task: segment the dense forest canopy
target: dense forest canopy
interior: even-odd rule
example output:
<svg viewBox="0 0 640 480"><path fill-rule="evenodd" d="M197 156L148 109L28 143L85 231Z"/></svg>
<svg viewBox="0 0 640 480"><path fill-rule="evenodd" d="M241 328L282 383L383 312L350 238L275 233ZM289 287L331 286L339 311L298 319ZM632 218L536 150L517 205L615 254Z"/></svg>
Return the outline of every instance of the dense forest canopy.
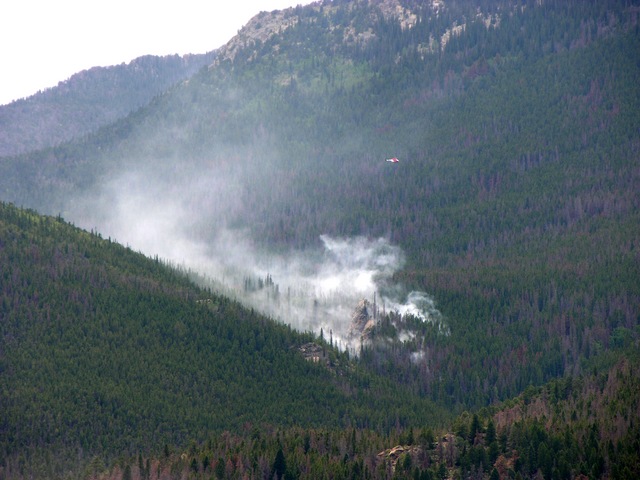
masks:
<svg viewBox="0 0 640 480"><path fill-rule="evenodd" d="M40 450L62 456L50 468L73 462L73 452L78 449L88 456L99 454L106 458L205 439L209 433L255 425L373 428L384 430L417 423L441 424L449 415L427 399L417 397L398 381L380 376L349 362L348 356L312 334L296 332L226 298L194 286L185 271L69 225L60 218L46 217L5 204L0 204L0 299L2 351L0 391L3 407L1 452L4 458L27 453L47 463ZM318 344L323 362L315 363L305 358L300 347L311 342Z"/></svg>

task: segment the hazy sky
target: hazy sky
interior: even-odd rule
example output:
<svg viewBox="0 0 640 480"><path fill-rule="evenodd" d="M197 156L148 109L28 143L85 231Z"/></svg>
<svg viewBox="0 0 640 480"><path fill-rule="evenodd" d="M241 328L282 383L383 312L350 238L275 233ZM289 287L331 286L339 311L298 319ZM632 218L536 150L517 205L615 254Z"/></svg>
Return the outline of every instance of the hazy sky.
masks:
<svg viewBox="0 0 640 480"><path fill-rule="evenodd" d="M0 105L34 94L39 90L55 86L75 73L96 66L116 65L146 54L161 55L195 53L204 53L222 46L257 13L311 3L311 0L175 0L161 1L139 0L8 0L0 3Z"/></svg>

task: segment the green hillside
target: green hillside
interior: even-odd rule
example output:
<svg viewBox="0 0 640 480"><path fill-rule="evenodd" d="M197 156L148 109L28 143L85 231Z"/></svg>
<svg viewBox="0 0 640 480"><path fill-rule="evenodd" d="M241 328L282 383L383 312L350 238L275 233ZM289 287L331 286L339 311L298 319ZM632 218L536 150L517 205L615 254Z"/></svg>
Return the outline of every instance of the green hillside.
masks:
<svg viewBox="0 0 640 480"><path fill-rule="evenodd" d="M65 215L73 215L74 205L64 200L82 185L101 191L91 180L93 174L115 179L132 168L160 190L176 195L196 215L189 235L214 239L221 227L247 229L263 248L284 252L318 246L320 235L386 237L403 248L409 260L397 279L432 294L451 326L452 336L436 346L426 344L423 371L397 359L396 369L410 368L411 386L441 402L476 407L517 394L530 384L538 385L563 374L580 372L585 361L612 345L610 339L618 327L633 332L640 308L636 239L638 231L638 135L640 100L638 56L640 41L631 6L621 3L550 2L501 16L500 25L489 29L478 19L437 53L423 53L424 39L443 34L454 18L467 18L469 6L462 1L447 19L422 11L422 22L406 30L377 12L376 4L340 5L320 9L309 7L291 11L298 23L262 43L257 42L191 79L188 85L174 90L137 115L99 133L87 143L53 151L55 169L67 175L51 195L36 182L33 200L53 198ZM376 33L366 44L341 41L348 30ZM395 154L402 160L393 170L382 159Z"/></svg>
<svg viewBox="0 0 640 480"><path fill-rule="evenodd" d="M315 340L314 335L295 332L229 300L194 286L183 272L98 236L78 229L58 218L41 216L3 203L0 208L0 307L1 329L0 398L3 408L0 451L6 475L33 475L49 478L80 467L97 454L105 461L140 451L157 452L165 445L184 445L191 440L205 440L211 433L256 426L323 426L385 429L409 424L442 422L448 415L425 399L417 398L390 379L384 379L366 372L324 343L327 365L306 361L298 347Z"/></svg>
<svg viewBox="0 0 640 480"><path fill-rule="evenodd" d="M640 472L640 427L637 423L639 378L638 361L622 360L607 371L555 381L540 388L530 387L519 397L472 414L466 411L455 419L450 429L412 428L385 434L364 429L321 429L247 430L210 437L206 442L175 451L167 450L157 457L139 456L123 460L120 464L107 470L110 474L127 473L154 478L171 473L189 478L233 478L245 476L263 478L282 473L285 478L313 479L318 478L432 479L455 478L547 478L552 479L593 478L635 479ZM105 466L95 461L86 471L90 474L101 474Z"/></svg>
<svg viewBox="0 0 640 480"><path fill-rule="evenodd" d="M287 458L304 435L293 429L279 434L277 426L293 425L337 432L331 462L348 454L344 426L357 427L356 437L368 437L367 456L409 434L404 427L424 428L466 410L476 412L543 387L609 372L626 359L636 373L640 318L640 195L640 33L637 1L444 1L440 7L421 1L324 2L256 16L217 56L215 63L122 120L63 145L0 160L0 199L53 215L57 214L153 254L178 253L167 262L155 261L156 273L126 273L95 263L100 251L123 272L148 259L86 232L70 247L74 268L87 268L69 289L109 285L84 296L63 293L61 318L95 318L94 328L65 328L73 343L34 318L48 318L40 290L66 288L43 280L59 270L50 267L21 281L14 259L2 264L10 289L2 310L13 315L2 349L21 331L34 353L62 343L60 373L86 383L72 408L56 382L44 390L56 409L40 408L35 390L8 390L11 418L70 418L76 407L79 445L90 451L103 449L92 429L110 433L109 423L95 427L90 404L106 412L131 412L109 421L127 432L105 440L113 452L184 444L190 438L205 442L208 432L230 427L238 444L250 441L237 430L246 423L276 425L256 461L272 467L280 437ZM304 288L282 265L329 256L322 248L325 237L380 239L401 250L404 261L380 287L380 304L385 290L420 291L432 297L446 333L414 317L385 312L377 321L374 341L361 345L356 362L346 364L346 353L331 353L342 367L328 369L306 363L294 349L320 334L294 332L205 289L193 287L165 263L186 261L203 269L222 263L223 268L200 272L241 299L244 292L229 285L229 266ZM467 436L467 452L444 468L488 478L493 473ZM585 467L555 465L562 477L614 475L606 452ZM112 379L77 374L67 347L99 341L87 367ZM633 444L634 426L624 420L619 436L603 436L619 452ZM19 244L16 263L65 260L54 250L39 256ZM35 448L11 421L5 449ZM24 221L31 214L12 212L26 230L61 224L52 219ZM392 388L404 392L396 414L389 415ZM569 400L579 425L592 413ZM219 458L235 462L212 446L207 452L212 468ZM538 472L533 461L514 472L533 478ZM113 301L115 316L109 324L100 305ZM42 421L34 419L31 438L41 438ZM49 366L40 377L23 377L31 386L55 370ZM60 432L51 434L51 444L69 445ZM209 370L218 372L222 383L206 383ZM112 343L102 330L121 327ZM590 424L570 432L578 442ZM20 359L23 370L35 363L34 356ZM32 237L49 245L47 230ZM605 459L605 469L590 470L599 458ZM112 355L117 344L126 346L125 354ZM172 371L169 382L156 364ZM238 394L219 394L221 384ZM149 366L149 373L138 374L137 366ZM137 389L124 391L121 379Z"/></svg>

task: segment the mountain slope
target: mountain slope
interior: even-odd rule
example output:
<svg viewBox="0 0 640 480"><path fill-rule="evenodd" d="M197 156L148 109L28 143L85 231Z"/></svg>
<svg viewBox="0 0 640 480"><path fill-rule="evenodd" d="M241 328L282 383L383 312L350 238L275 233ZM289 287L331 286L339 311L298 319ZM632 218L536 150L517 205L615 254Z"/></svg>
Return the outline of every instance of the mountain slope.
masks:
<svg viewBox="0 0 640 480"><path fill-rule="evenodd" d="M636 478L640 465L637 448L640 437L640 429L637 422L639 404L636 392L638 388L638 370L637 345L629 347L626 355L607 370L561 379L539 388L530 387L521 396L495 408L482 412L483 416L465 414L454 422L456 434L456 449L459 455L455 462L463 476L484 470L486 476L495 468L501 478L519 473L523 478L575 478L581 475L591 478Z"/></svg>
<svg viewBox="0 0 640 480"><path fill-rule="evenodd" d="M0 196L74 221L215 277L214 285L240 299L255 277L277 282L271 305L306 288L315 334L297 334L212 293L172 281L173 271L90 234L50 243L60 223L23 213L7 213L3 289L3 386L11 416L2 425L10 468L20 468L21 452L38 450L37 437L63 450L70 465L69 444L114 455L204 439L212 431L228 427L234 434L183 455L166 454L177 470L210 476L200 452L225 473L243 470L271 474L280 447L294 469L305 470L313 459L337 477L376 471L381 478L392 477L391 457L380 462L375 451L410 442L404 425L424 426L451 413L483 407L523 394L525 405L538 390L550 398L562 390L572 394L552 406L535 399L542 412L560 413L547 423L524 416L504 425L525 462L512 470L528 478L556 468L562 475L613 473L611 452L621 454L633 474L637 426L615 416L637 411L637 357L629 354L640 338L640 264L637 245L639 218L640 35L637 2L406 2L324 2L256 17L220 54L219 61L126 118L60 147L0 160ZM348 250L382 236L376 268L392 264L375 286L381 314L373 343L361 346L357 365L342 370L346 355L334 353L330 369L305 363L292 348L315 337L322 326L331 344L340 325L323 323L327 293L295 269L322 275L328 256L340 273L359 266L364 249ZM490 477L487 460L497 453L481 436L461 435L460 450L428 452L417 475L442 476L455 467L479 478ZM388 310L391 300L415 289L432 295L443 326ZM303 429L260 437L263 425L311 425L308 452ZM322 427L373 426L376 432L325 433ZM399 475L414 476L417 457L403 455ZM322 248L328 238L343 249L342 264ZM551 466L547 460L550 445L562 447L563 461ZM348 287L338 282L336 296L351 294L361 277L355 276ZM592 413L609 397L617 400L606 416ZM566 418L576 427L558 444ZM46 311L49 304L64 310L59 319ZM236 286L233 269L248 273ZM397 165L383 162L389 155L401 158ZM597 387L590 403L579 398ZM239 453L244 441L257 451ZM566 386L583 378L585 389ZM469 434L473 416L463 416ZM96 323L76 321L86 315Z"/></svg>
<svg viewBox="0 0 640 480"><path fill-rule="evenodd" d="M267 426L354 426L384 428L396 425L443 421L442 411L391 381L363 371L321 341L330 368L305 360L298 347L315 339L313 335L297 333L229 300L193 286L184 273L96 235L78 229L60 220L1 204L0 213L0 401L4 408L0 428L2 464L14 468L21 457L30 459L20 474L51 478L60 474L57 468L76 470L96 455L108 461L121 454L158 450L164 445L184 445L190 440L204 440L210 434L251 424L263 429Z"/></svg>
<svg viewBox="0 0 640 480"><path fill-rule="evenodd" d="M433 295L450 328L450 336L414 339L410 348L419 349L421 362L411 364L409 349L363 352L374 368L399 375L416 392L457 408L481 406L568 373L578 373L608 350L620 354L614 338L625 331L635 340L640 300L637 246L640 101L638 54L640 47L636 2L527 2L523 9L509 2L455 2L432 4L372 1L368 2L324 2L256 18L253 27L220 52L220 61L133 115L78 142L0 163L3 198L65 214L78 222L172 258L177 244L179 260L195 250L198 265L234 260L244 265L260 263L239 247L247 237L265 250L282 254L285 263L300 253L321 256L321 235L385 237L405 251L406 263L393 279ZM399 156L400 164L385 164L386 156Z"/></svg>
<svg viewBox="0 0 640 480"><path fill-rule="evenodd" d="M11 156L56 145L84 135L127 115L148 103L153 97L162 93L173 85L188 78L204 66L210 64L215 56L214 51L207 54L163 57L146 56L135 59L128 63L109 67L97 67L77 73L57 86L0 107L0 156Z"/></svg>
<svg viewBox="0 0 640 480"><path fill-rule="evenodd" d="M465 412L453 421L452 430L437 432L430 428L412 429L384 434L363 430L288 429L284 431L246 431L214 438L203 444L193 446L187 451L167 452L163 458L132 459L109 471L111 479L123 470L153 477L172 471L195 477L212 474L220 477L245 476L270 477L277 465L291 478L375 478L379 479L452 478L604 478L627 479L637 478L640 467L638 453L640 427L637 423L639 404L635 393L639 387L638 361L623 359L604 372L563 379L538 388L530 387L520 397L474 414ZM102 474L99 463L93 467L95 474ZM630 357L638 356L631 348Z"/></svg>

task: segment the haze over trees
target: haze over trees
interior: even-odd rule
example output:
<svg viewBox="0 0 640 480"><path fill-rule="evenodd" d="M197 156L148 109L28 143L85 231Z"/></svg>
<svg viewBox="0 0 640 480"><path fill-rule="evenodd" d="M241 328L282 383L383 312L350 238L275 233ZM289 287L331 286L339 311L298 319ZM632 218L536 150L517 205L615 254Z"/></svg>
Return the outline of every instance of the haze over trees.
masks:
<svg viewBox="0 0 640 480"><path fill-rule="evenodd" d="M164 92L175 84L186 79L213 61L214 53L180 56L176 55L161 57L148 55L133 60L127 64L108 67L96 67L77 73L57 86L0 107L0 156L11 156L56 145L84 135L123 117L145 105L154 97Z"/></svg>

